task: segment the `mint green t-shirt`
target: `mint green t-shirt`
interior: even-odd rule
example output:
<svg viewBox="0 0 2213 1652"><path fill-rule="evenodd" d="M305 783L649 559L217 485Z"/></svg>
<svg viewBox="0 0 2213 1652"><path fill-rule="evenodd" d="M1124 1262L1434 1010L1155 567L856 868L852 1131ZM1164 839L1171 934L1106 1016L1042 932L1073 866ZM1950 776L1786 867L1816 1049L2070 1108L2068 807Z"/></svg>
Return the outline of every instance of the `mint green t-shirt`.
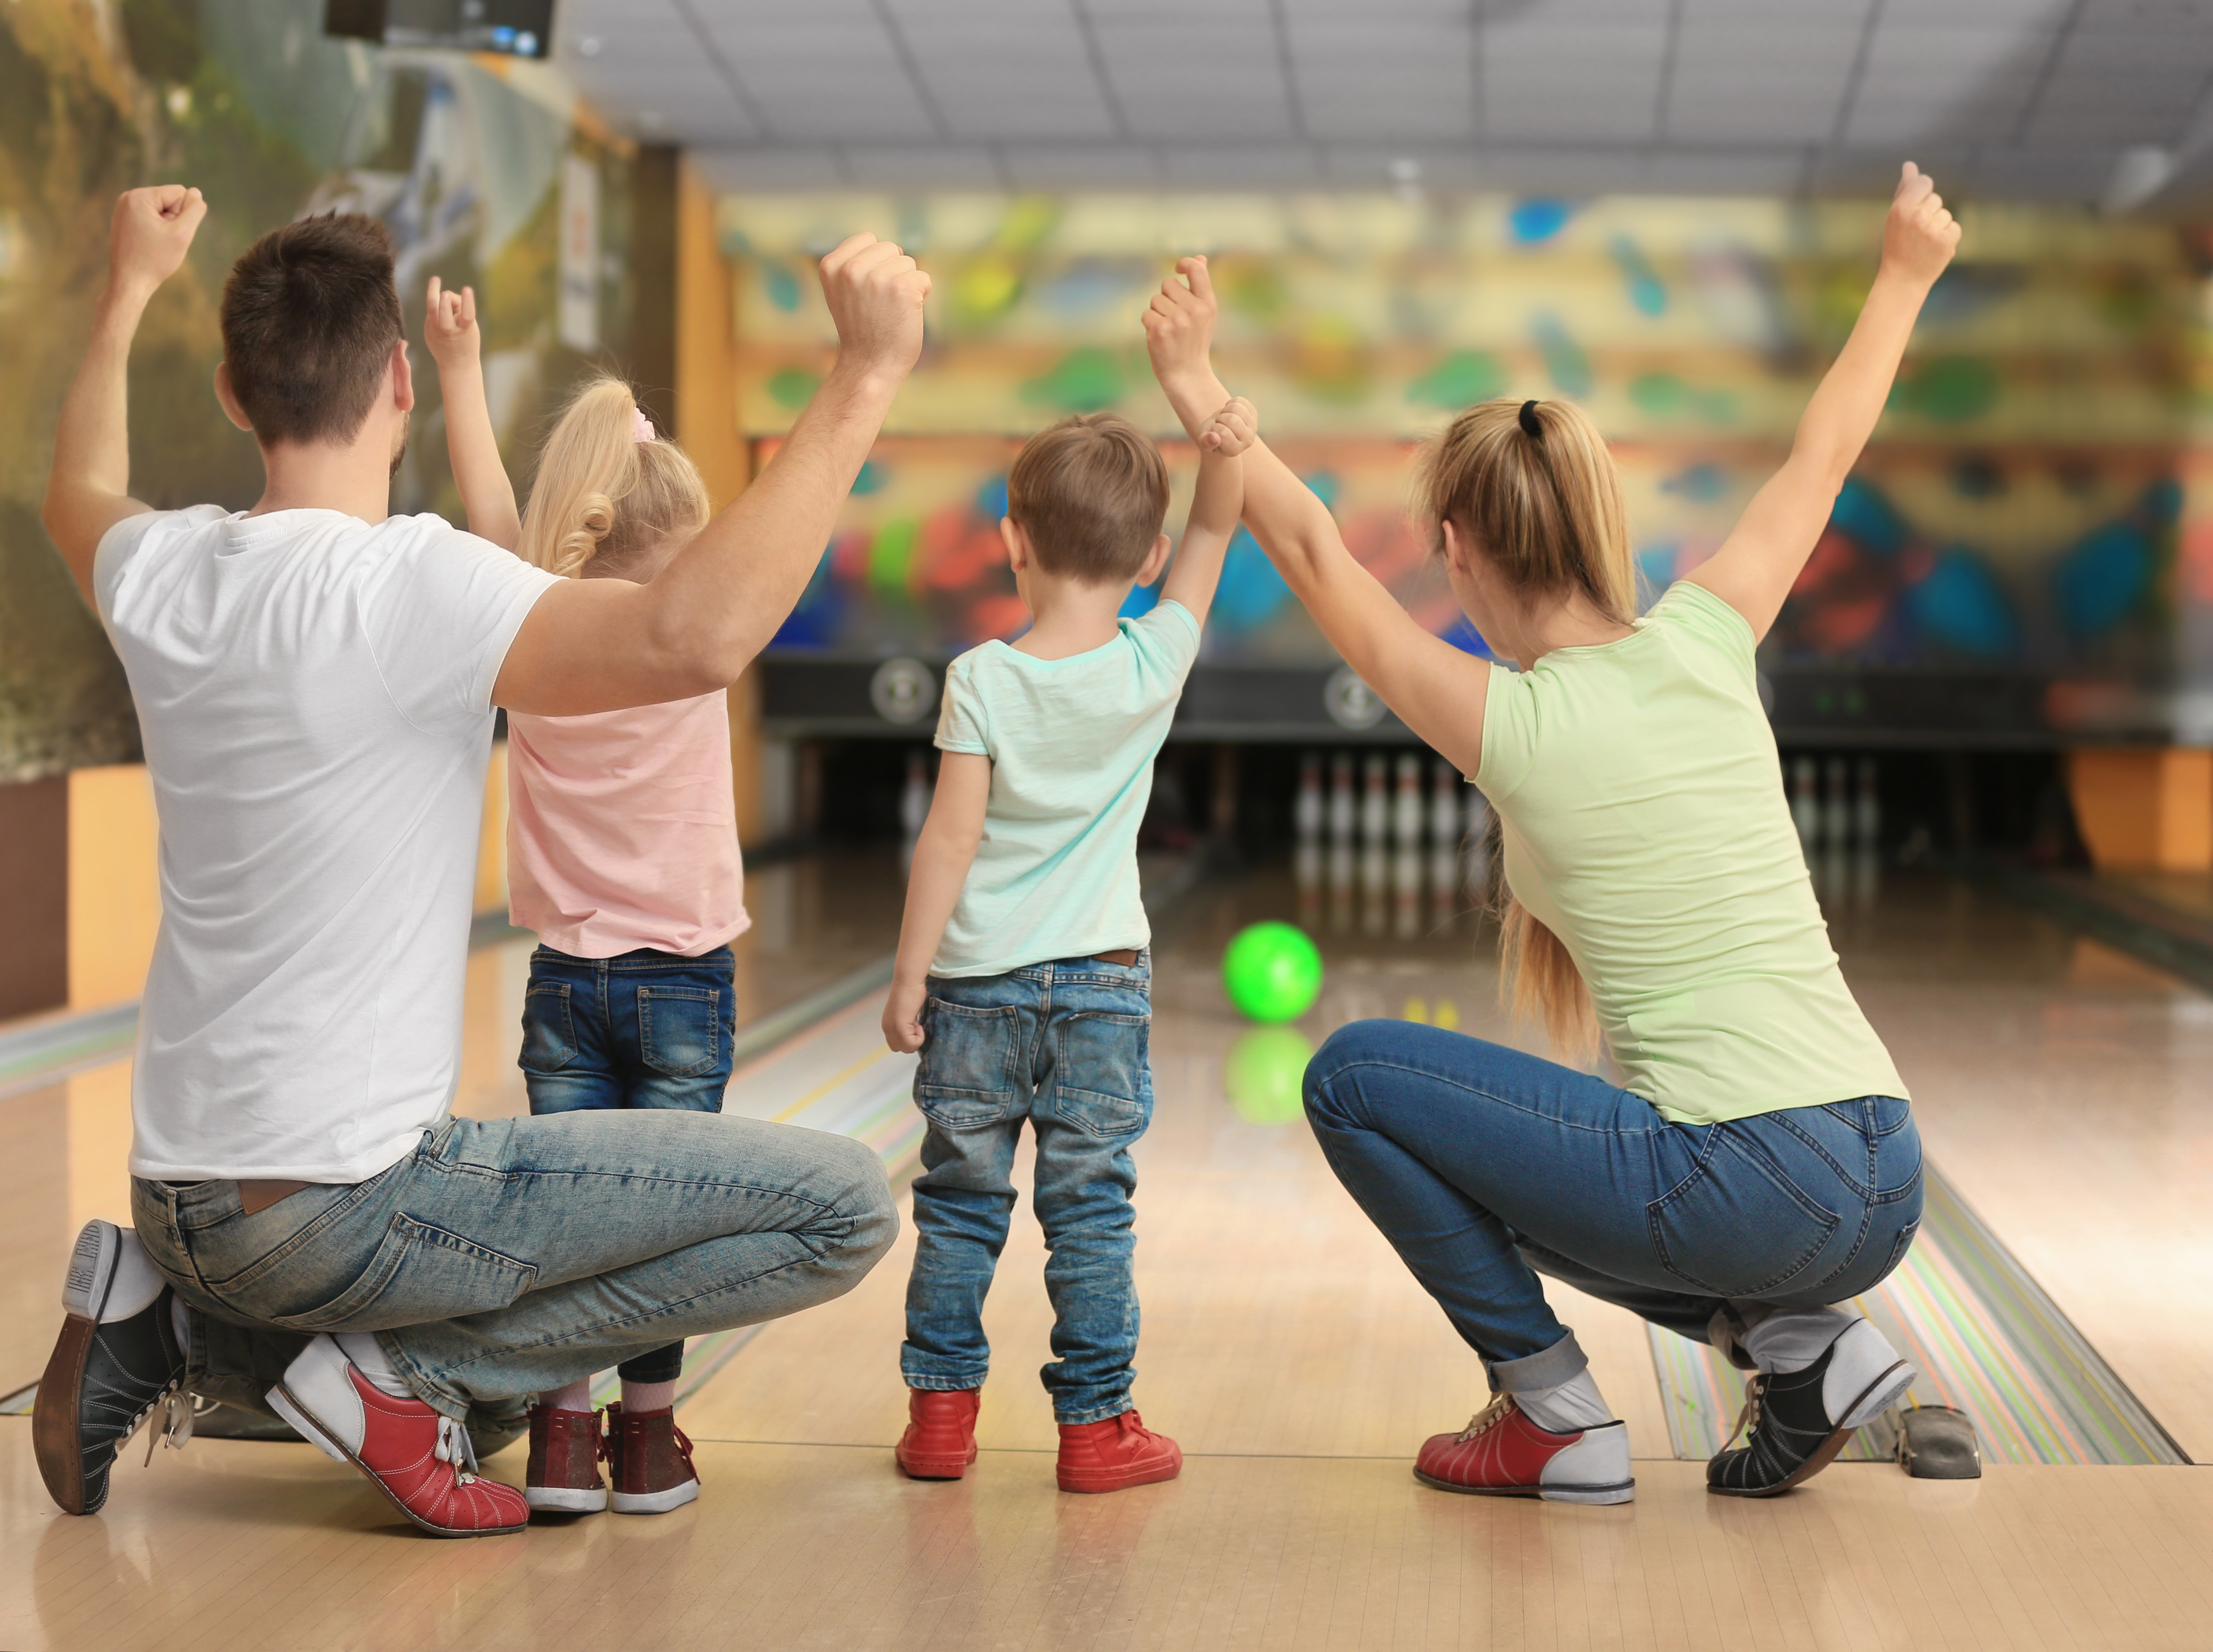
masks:
<svg viewBox="0 0 2213 1652"><path fill-rule="evenodd" d="M1151 931L1141 900L1134 844L1149 796L1153 768L1200 643L1199 622L1180 603L1163 600L1143 618L1121 619L1117 638L1083 654L1049 661L993 640L956 658L948 668L936 743L942 750L987 755L994 766L982 839L930 971L940 977L991 976L1035 963L1148 946Z"/></svg>
<svg viewBox="0 0 2213 1652"><path fill-rule="evenodd" d="M1523 674L1492 668L1477 782L1501 815L1507 881L1521 902L1567 945L1586 981L1625 1085L1676 1123L1704 1124L1872 1094L1906 1097L1893 1064L1844 982L1788 808L1776 744L1758 693L1753 634L1741 615L1701 585L1674 584L1628 637L1604 645L1555 649Z"/></svg>

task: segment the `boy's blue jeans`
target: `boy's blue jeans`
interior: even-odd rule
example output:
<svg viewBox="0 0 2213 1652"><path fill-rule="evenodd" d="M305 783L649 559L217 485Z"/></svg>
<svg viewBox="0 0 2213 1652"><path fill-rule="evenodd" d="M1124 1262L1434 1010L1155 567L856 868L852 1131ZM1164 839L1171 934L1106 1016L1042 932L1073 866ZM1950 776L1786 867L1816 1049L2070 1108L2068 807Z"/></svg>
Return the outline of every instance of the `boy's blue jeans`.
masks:
<svg viewBox="0 0 2213 1652"><path fill-rule="evenodd" d="M1584 1354L1545 1301L1539 1274L1549 1275L1696 1341L1706 1341L1716 1314L1747 1303L1801 1308L1843 1302L1879 1283L1901 1260L1918 1229L1923 1192L1920 1140L1905 1100L1875 1095L1704 1125L1670 1123L1646 1100L1595 1076L1472 1037L1401 1021L1369 1021L1345 1025L1328 1039L1306 1070L1306 1112L1332 1168L1487 1367L1494 1388L1511 1392L1557 1386L1585 1368Z"/></svg>
<svg viewBox="0 0 2213 1652"><path fill-rule="evenodd" d="M629 1108L718 1113L732 1069L735 1027L734 957L727 946L692 958L644 948L607 959L580 959L541 944L533 954L522 1018L521 1066L533 1115ZM684 1345L679 1342L621 1362L619 1375L640 1384L674 1381L680 1375Z"/></svg>
<svg viewBox="0 0 2213 1652"><path fill-rule="evenodd" d="M1040 1371L1059 1423L1083 1424L1127 1411L1140 1315L1132 1279L1134 1166L1129 1150L1150 1120L1149 954L1131 966L1089 957L1042 963L990 978L931 978L923 1018L925 1037L913 1093L928 1124L912 1201L918 1247L908 1291L901 1370L910 1387L949 1392L979 1388L990 1366L980 1311L1007 1235L1015 1195L1009 1176L1025 1119L1036 1133L1035 1209L1049 1251L1045 1279L1055 1314L1052 1361Z"/></svg>

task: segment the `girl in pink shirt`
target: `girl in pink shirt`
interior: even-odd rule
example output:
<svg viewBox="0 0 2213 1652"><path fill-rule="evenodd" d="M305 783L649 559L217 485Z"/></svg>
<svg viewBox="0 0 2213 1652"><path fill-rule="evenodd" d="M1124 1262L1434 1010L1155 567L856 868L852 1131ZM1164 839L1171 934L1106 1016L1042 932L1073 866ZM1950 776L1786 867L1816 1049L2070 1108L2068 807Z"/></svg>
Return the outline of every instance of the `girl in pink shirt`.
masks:
<svg viewBox="0 0 2213 1652"><path fill-rule="evenodd" d="M735 828L726 694L720 691L692 699L596 715L508 716L511 921L539 934L525 997L521 1059L533 1114L645 1107L718 1112L733 1064L733 939L747 927ZM607 376L585 382L564 407L542 450L527 508L521 515L497 451L483 387L472 290L444 294L431 278L426 334L441 375L452 466L472 531L563 576L650 581L711 516L697 468L676 445L656 436L626 384ZM623 1396L602 1423L591 1407L588 1380L538 1398L531 1411L527 1497L533 1509L581 1514L610 1506L597 1462L610 1460L616 1512L661 1513L695 1498L698 1484L671 1409L684 1347L647 1340L618 1367Z"/></svg>

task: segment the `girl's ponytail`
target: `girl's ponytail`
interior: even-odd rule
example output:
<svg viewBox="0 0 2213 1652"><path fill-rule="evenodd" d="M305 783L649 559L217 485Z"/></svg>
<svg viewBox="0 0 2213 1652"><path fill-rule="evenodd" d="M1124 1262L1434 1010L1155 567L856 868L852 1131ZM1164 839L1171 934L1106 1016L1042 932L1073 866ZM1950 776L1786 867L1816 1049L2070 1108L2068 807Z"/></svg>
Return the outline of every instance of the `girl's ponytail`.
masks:
<svg viewBox="0 0 2213 1652"><path fill-rule="evenodd" d="M631 387L620 380L601 375L582 383L560 413L541 454L517 545L518 554L532 564L563 576L622 574L653 549L674 537L689 538L704 526L710 513L704 486L691 460L674 443L649 436Z"/></svg>

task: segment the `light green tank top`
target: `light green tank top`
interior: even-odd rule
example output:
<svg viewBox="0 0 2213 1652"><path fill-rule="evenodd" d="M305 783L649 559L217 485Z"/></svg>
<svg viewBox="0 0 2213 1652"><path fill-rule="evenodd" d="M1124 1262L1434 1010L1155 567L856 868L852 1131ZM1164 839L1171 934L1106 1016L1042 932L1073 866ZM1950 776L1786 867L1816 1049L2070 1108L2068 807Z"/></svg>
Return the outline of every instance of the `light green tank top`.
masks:
<svg viewBox="0 0 2213 1652"><path fill-rule="evenodd" d="M1501 816L1506 879L1523 904L1566 944L1588 984L1602 1030L1628 1088L1676 1123L1704 1124L1874 1094L1906 1097L1893 1063L1844 982L1788 808L1777 748L1758 693L1753 632L1742 616L1701 585L1678 582L1625 639L1547 653L1527 674L1492 668L1477 782Z"/></svg>

